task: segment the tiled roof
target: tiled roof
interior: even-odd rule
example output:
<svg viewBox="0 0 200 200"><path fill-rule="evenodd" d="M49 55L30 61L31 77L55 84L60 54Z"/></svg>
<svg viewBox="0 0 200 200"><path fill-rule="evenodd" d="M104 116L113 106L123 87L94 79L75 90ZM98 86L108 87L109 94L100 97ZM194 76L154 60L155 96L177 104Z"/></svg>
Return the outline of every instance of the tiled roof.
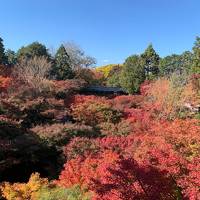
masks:
<svg viewBox="0 0 200 200"><path fill-rule="evenodd" d="M98 86L90 86L83 89L85 90L83 91L88 92L98 92L113 93L126 93L122 88L118 87L112 87Z"/></svg>

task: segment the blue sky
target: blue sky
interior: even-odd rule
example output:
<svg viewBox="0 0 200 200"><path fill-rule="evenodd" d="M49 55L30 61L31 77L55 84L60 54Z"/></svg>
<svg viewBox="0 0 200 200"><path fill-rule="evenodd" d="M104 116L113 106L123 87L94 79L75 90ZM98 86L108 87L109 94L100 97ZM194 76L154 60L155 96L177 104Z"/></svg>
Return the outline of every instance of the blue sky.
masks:
<svg viewBox="0 0 200 200"><path fill-rule="evenodd" d="M153 43L155 49L162 57L174 53L180 53L186 50L191 50L193 44L196 36L200 35L200 0L0 0L0 35L4 40L5 47L15 50L34 41L38 41L45 44L49 48L57 48L62 42L69 41L73 41L77 43L90 55L96 58L99 65L110 63L122 63L126 57L132 54L138 54L144 51L149 43Z"/></svg>

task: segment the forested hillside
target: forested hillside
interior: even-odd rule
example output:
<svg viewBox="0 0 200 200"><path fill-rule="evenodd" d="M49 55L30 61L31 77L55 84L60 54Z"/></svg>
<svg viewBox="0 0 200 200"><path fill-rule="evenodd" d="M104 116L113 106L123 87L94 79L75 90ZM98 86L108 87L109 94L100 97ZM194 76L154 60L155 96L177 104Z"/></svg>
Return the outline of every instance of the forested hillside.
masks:
<svg viewBox="0 0 200 200"><path fill-rule="evenodd" d="M126 58L124 63L104 66L95 68L96 61L94 57L89 56L77 45L73 43L62 43L54 54L48 50L46 46L38 42L34 42L21 48L16 52L4 48L4 42L0 37L0 199L4 200L200 200L200 38L197 37L192 49L179 55L174 54L164 57L160 57L151 43L141 55L132 55ZM128 95L85 95L80 92L84 87L95 86L116 86L125 90Z"/></svg>

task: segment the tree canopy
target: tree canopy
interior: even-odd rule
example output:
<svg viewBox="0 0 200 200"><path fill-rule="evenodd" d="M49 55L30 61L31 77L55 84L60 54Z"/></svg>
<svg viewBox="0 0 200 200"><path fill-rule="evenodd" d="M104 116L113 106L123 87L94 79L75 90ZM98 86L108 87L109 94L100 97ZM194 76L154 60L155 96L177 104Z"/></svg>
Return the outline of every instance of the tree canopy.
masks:
<svg viewBox="0 0 200 200"><path fill-rule="evenodd" d="M145 51L141 56L144 61L145 74L147 79L151 79L157 77L159 72L159 60L160 60L159 56L154 49L152 45L153 44L150 44Z"/></svg>
<svg viewBox="0 0 200 200"><path fill-rule="evenodd" d="M143 61L140 56L136 55L135 55L128 57L125 62L124 65L122 72L121 79L121 86L126 89L127 92L131 94L139 91L140 84L145 80L145 72L144 65Z"/></svg>
<svg viewBox="0 0 200 200"><path fill-rule="evenodd" d="M191 71L192 61L192 53L188 51L185 52L180 55L174 54L167 56L161 59L159 65L160 75L163 76L169 76L173 73L175 72L180 74L181 73L185 72L189 73Z"/></svg>
<svg viewBox="0 0 200 200"><path fill-rule="evenodd" d="M17 62L17 56L15 52L9 49L7 51L6 49L5 55L7 60L7 64L10 65L15 65Z"/></svg>
<svg viewBox="0 0 200 200"><path fill-rule="evenodd" d="M49 58L50 56L48 52L48 50L45 45L42 44L38 42L34 42L26 46L19 49L17 53L17 58L19 59L23 59L23 58L27 59L35 57L35 56L42 57L42 56L45 57Z"/></svg>

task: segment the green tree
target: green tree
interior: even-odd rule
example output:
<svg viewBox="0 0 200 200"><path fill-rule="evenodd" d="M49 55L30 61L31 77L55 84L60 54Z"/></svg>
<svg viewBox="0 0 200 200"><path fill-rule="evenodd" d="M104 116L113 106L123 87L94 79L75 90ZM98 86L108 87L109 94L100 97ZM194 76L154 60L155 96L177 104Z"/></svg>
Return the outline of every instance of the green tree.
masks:
<svg viewBox="0 0 200 200"><path fill-rule="evenodd" d="M127 58L124 64L124 66L122 70L121 79L121 86L130 94L134 93L139 91L140 84L145 80L145 75L144 62L142 58L141 60L141 57L137 55L134 55Z"/></svg>
<svg viewBox="0 0 200 200"><path fill-rule="evenodd" d="M195 73L200 73L200 37L197 37L195 43L194 42L193 53L193 59L192 72Z"/></svg>
<svg viewBox="0 0 200 200"><path fill-rule="evenodd" d="M185 73L189 73L191 69L192 63L192 56L193 56L191 52L187 51L181 54L182 55L173 54L169 56L163 57L165 58L160 59L159 67L160 75L163 76L170 76L175 72L180 74Z"/></svg>
<svg viewBox="0 0 200 200"><path fill-rule="evenodd" d="M66 51L64 46L62 44L59 49L57 51L55 57L55 62L53 66L51 74L58 80L61 80L70 79L74 77L74 74L72 69L70 65L70 60L69 56Z"/></svg>
<svg viewBox="0 0 200 200"><path fill-rule="evenodd" d="M5 50L3 42L3 40L4 39L0 38L0 64L5 64L6 62Z"/></svg>
<svg viewBox="0 0 200 200"><path fill-rule="evenodd" d="M18 60L26 58L25 59L29 58L28 59L32 58L36 56L39 57L43 57L50 58L50 56L48 52L48 50L45 45L42 44L38 42L35 42L31 43L31 44L21 48L18 50L17 55Z"/></svg>
<svg viewBox="0 0 200 200"><path fill-rule="evenodd" d="M114 65L110 71L109 72L107 78L107 82L106 80L107 85L112 86L119 87L121 86L120 83L121 76L122 70L123 67L120 65Z"/></svg>
<svg viewBox="0 0 200 200"><path fill-rule="evenodd" d="M9 49L7 51L6 49L5 55L7 59L7 64L10 65L15 65L17 62L17 56L15 52Z"/></svg>
<svg viewBox="0 0 200 200"><path fill-rule="evenodd" d="M153 44L150 44L145 51L141 56L144 61L145 72L147 80L148 79L152 79L158 76L159 72L159 60L160 60L159 56L155 51L152 45Z"/></svg>
<svg viewBox="0 0 200 200"><path fill-rule="evenodd" d="M183 72L189 73L191 71L192 67L193 60L193 56L192 52L188 51L186 51L182 53L181 56L182 69L182 73Z"/></svg>

